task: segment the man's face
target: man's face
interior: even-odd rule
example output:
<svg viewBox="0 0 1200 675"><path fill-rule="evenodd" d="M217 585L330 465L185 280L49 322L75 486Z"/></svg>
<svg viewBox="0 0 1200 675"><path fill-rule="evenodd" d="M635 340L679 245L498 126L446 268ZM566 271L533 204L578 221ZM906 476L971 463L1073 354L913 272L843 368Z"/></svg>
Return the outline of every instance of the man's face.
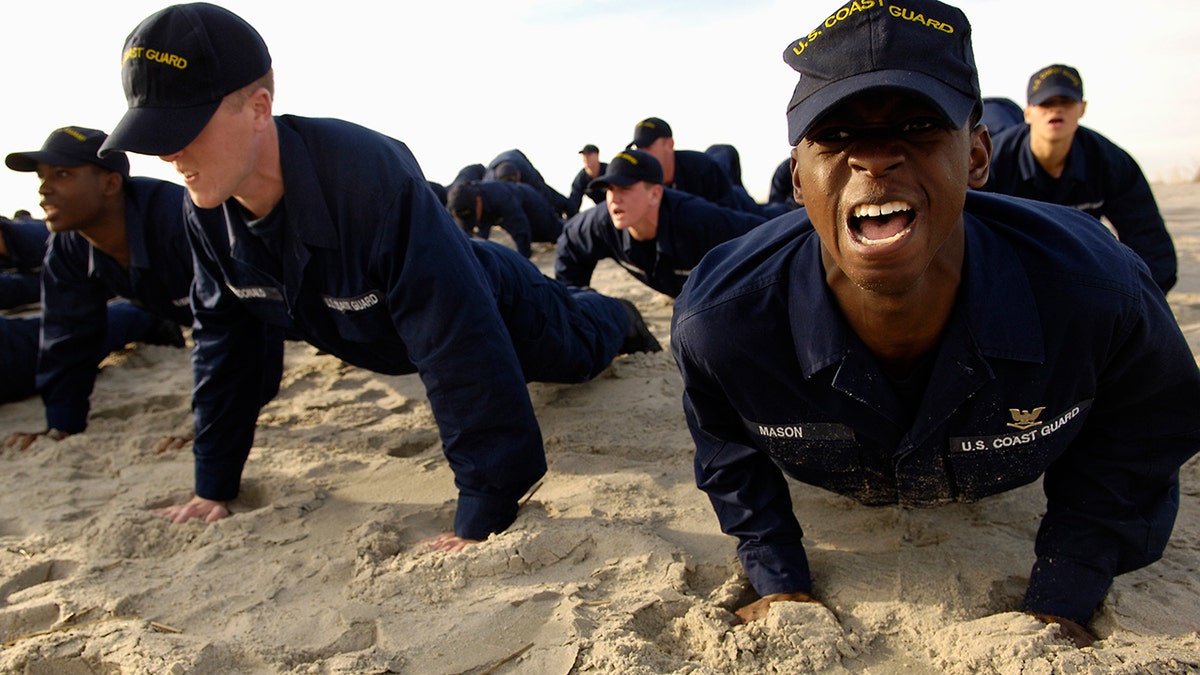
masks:
<svg viewBox="0 0 1200 675"><path fill-rule="evenodd" d="M582 160L587 174L594 179L600 175L600 162L598 153L582 153Z"/></svg>
<svg viewBox="0 0 1200 675"><path fill-rule="evenodd" d="M171 164L182 177L185 187L194 203L201 208L215 208L234 195L247 196L242 192L248 188L247 181L254 169L257 146L253 123L254 113L251 105L247 103L239 111L226 104L221 105L198 136L180 151L160 158Z"/></svg>
<svg viewBox="0 0 1200 675"><path fill-rule="evenodd" d="M824 116L793 149L795 185L822 243L827 278L832 285L841 275L860 288L875 293L898 294L914 288L938 256L951 254L942 245L962 228L962 210L968 186L980 187L986 179L990 142L985 132L950 128L935 108L921 99L893 93L868 91L845 102Z"/></svg>
<svg viewBox="0 0 1200 675"><path fill-rule="evenodd" d="M1030 126L1031 135L1046 141L1068 140L1072 139L1086 110L1086 102L1080 101L1064 96L1055 96L1036 106L1025 106L1025 120Z"/></svg>
<svg viewBox="0 0 1200 675"><path fill-rule="evenodd" d="M40 163L35 168L39 183L40 206L44 209L47 228L52 232L63 232L85 229L97 223L103 212L107 194L120 187L120 176L91 164L69 167L56 166Z"/></svg>
<svg viewBox="0 0 1200 675"><path fill-rule="evenodd" d="M640 181L629 186L609 185L607 191L607 207L615 228L619 230L628 230L632 238L638 241L652 241L657 235L657 212L662 193L662 186L644 181Z"/></svg>

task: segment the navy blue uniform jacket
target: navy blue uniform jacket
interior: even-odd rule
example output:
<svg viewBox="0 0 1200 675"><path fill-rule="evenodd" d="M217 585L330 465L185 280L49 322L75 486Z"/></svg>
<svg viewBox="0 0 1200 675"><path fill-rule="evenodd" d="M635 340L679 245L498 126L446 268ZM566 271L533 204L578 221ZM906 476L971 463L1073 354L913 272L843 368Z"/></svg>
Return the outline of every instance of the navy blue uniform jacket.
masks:
<svg viewBox="0 0 1200 675"><path fill-rule="evenodd" d="M1036 556L1024 608L1086 623L1116 575L1157 561L1167 543L1178 506L1178 469L1200 446L1200 373L1168 305L1140 260L1088 216L1059 206L970 192L965 205L966 251L963 282L915 416L909 416L874 358L848 326L827 291L818 238L802 210L779 218L712 252L695 271L675 305L671 344L683 377L685 415L697 447L694 463L698 485L709 495L724 531L739 538L738 554L759 594L810 591L809 569L783 474L871 504L927 505L977 499L1033 482L1041 475L1048 503L1035 544Z"/></svg>
<svg viewBox="0 0 1200 675"><path fill-rule="evenodd" d="M765 218L755 214L720 207L696 196L670 189L664 189L659 209L658 231L655 239L653 260L639 262L634 252L635 242L629 233L615 228L606 206L595 207L568 220L558 241L555 264L555 273L558 280L575 287L589 287L596 264L601 260L611 258L648 286L671 297L677 296L691 271L709 250L715 246L745 233L764 222Z"/></svg>
<svg viewBox="0 0 1200 675"><path fill-rule="evenodd" d="M572 181L570 193L567 200L566 217L571 217L579 213L582 203L582 197L586 194L595 205L603 206L606 202L606 189L598 187L589 190L588 186L593 179L585 169L580 169ZM607 163L602 161L599 165L599 175L604 175L607 171Z"/></svg>
<svg viewBox="0 0 1200 675"><path fill-rule="evenodd" d="M562 222L546 199L529 184L492 180L477 183L482 195L483 210L479 222L479 237L488 240L491 227L498 226L508 232L521 255L527 258L532 255L531 242L552 242L557 240L562 228Z"/></svg>
<svg viewBox="0 0 1200 675"><path fill-rule="evenodd" d="M31 220L20 220L14 221L0 217L0 232L7 254L0 254L0 309L9 309L40 302L40 273L49 233L43 221Z"/></svg>
<svg viewBox="0 0 1200 675"><path fill-rule="evenodd" d="M256 355L261 351L265 324L276 325L353 365L387 374L420 373L459 491L455 530L459 536L479 539L510 525L520 497L546 471L541 437L525 380L562 375L562 368L548 361L561 358L561 349L539 349L535 339L510 339L501 311L536 315L535 302L513 302L512 279L526 280L547 293L567 294L567 288L541 275L531 263L502 245L467 238L430 190L414 157L403 143L346 121L285 116L276 117L285 193L270 218L283 218L274 239L260 239L233 198L215 209L198 209L188 200L188 229L197 261L194 290L196 494L207 499L227 500L237 496L241 473L252 443L259 407L252 394L261 375ZM622 342L628 321L617 301L589 293L608 307L613 331L607 353L586 362L605 368ZM596 374L588 365L573 378L578 382Z"/></svg>
<svg viewBox="0 0 1200 675"><path fill-rule="evenodd" d="M55 233L50 237L42 275L43 307L37 385L45 404L48 427L75 434L86 429L90 393L93 389L97 366L106 354L107 301L114 296L123 297L150 313L186 326L193 321L188 297L192 278L191 255L184 229L183 209L184 187L173 183L146 177L132 177L125 181L125 224L130 256L129 268L124 270L116 260L93 247L83 236L75 232Z"/></svg>
<svg viewBox="0 0 1200 675"><path fill-rule="evenodd" d="M1134 250L1148 265L1154 279L1165 294L1177 281L1177 261L1174 247L1149 185L1136 161L1125 151L1095 131L1082 127L1077 130L1061 177L1054 179L1039 166L1030 149L1028 124L1017 124L994 136L989 179L983 190L1074 207L1097 218L1105 217L1112 225L1120 241Z"/></svg>
<svg viewBox="0 0 1200 675"><path fill-rule="evenodd" d="M479 180L484 181L496 180L495 171L500 165L507 162L516 166L520 172L520 183L530 185L542 195L554 210L556 214L565 214L568 207L568 198L547 184L543 176L532 164L525 154L518 149L512 149L500 153L488 164L483 175Z"/></svg>
<svg viewBox="0 0 1200 675"><path fill-rule="evenodd" d="M672 183L667 187L698 196L724 207L737 208L732 185L719 164L703 152L688 150L675 150L674 154L675 162L675 172Z"/></svg>
<svg viewBox="0 0 1200 675"><path fill-rule="evenodd" d="M3 237L8 253L0 256L0 268L12 268L24 272L38 271L42 265L49 233L44 222L39 220L15 221L0 217L0 237Z"/></svg>

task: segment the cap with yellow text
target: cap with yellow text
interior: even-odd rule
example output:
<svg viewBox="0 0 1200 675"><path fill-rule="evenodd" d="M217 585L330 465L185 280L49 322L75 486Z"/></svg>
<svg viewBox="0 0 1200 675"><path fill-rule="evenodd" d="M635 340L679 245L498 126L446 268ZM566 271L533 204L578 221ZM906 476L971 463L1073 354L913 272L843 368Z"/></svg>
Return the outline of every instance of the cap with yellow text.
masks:
<svg viewBox="0 0 1200 675"><path fill-rule="evenodd" d="M73 167L91 164L127 177L129 176L130 166L127 156L121 152L112 152L101 158L97 153L107 137L104 131L76 126L67 126L52 131L39 151L15 152L6 156L5 163L12 170L22 172L35 172L39 164L61 167Z"/></svg>
<svg viewBox="0 0 1200 675"><path fill-rule="evenodd" d="M628 149L617 154L608 164L606 173L594 179L588 184L587 189L607 189L609 185L614 185L626 187L642 181L654 184L662 184L664 179L661 165L655 157L644 151Z"/></svg>
<svg viewBox="0 0 1200 675"><path fill-rule="evenodd" d="M221 7L207 3L192 3L170 6L146 18L127 37L122 55L122 81L129 108L100 150L101 155L114 150L124 150L147 155L167 155L182 149L199 135L225 96L253 82L267 73L271 66L271 58L265 43L257 31L240 17Z"/></svg>
<svg viewBox="0 0 1200 675"><path fill-rule="evenodd" d="M974 107L981 104L981 94L971 41L971 26L960 9L932 0L854 0L840 7L809 33L788 45L783 55L784 61L801 75L787 109L789 141L795 146L825 113L855 95L871 89L885 88L907 92L931 102L956 128L965 125Z"/></svg>
<svg viewBox="0 0 1200 675"><path fill-rule="evenodd" d="M1084 98L1082 80L1077 70L1070 66L1059 64L1053 64L1040 70L1031 77L1027 85L1027 104L1033 106L1040 105L1050 99L1059 96L1065 97L1077 102L1082 102Z"/></svg>
<svg viewBox="0 0 1200 675"><path fill-rule="evenodd" d="M650 117L638 122L635 126L633 140L625 147L642 149L648 147L661 138L672 138L672 130L668 123L658 117Z"/></svg>

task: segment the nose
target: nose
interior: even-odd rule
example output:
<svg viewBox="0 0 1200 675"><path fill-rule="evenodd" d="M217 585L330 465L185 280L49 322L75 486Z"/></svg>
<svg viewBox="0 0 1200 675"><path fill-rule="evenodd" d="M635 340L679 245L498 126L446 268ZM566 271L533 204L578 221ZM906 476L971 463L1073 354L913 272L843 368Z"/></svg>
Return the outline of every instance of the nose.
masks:
<svg viewBox="0 0 1200 675"><path fill-rule="evenodd" d="M165 162L170 163L177 159L181 153L181 151L177 151L167 155L160 155L159 159Z"/></svg>
<svg viewBox="0 0 1200 675"><path fill-rule="evenodd" d="M876 137L865 139L855 144L849 156L850 167L857 172L865 173L876 178L884 176L894 170L904 162L904 156L900 149L899 144L890 139Z"/></svg>

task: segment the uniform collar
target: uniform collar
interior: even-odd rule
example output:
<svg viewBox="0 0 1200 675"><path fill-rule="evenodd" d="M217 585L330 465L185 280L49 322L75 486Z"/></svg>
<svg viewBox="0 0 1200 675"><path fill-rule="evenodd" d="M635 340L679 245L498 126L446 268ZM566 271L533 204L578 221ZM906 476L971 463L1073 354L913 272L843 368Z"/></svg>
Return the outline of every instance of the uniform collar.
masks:
<svg viewBox="0 0 1200 675"><path fill-rule="evenodd" d="M1072 146L1067 155L1063 171L1060 177L1056 179L1059 183L1080 182L1086 182L1087 163L1083 153L1079 149L1078 139L1084 131L1083 127L1079 127L1072 142ZM1022 181L1027 182L1036 181L1040 175L1050 176L1041 168L1033 154L1030 143L1030 128L1026 124L1018 145L1019 150L1017 158L1017 163Z"/></svg>
<svg viewBox="0 0 1200 675"><path fill-rule="evenodd" d="M314 164L302 137L277 117L276 122L280 151L280 158L284 184L284 204L289 228L301 243L317 247L335 249L339 247L336 227L329 213Z"/></svg>
<svg viewBox="0 0 1200 675"><path fill-rule="evenodd" d="M126 243L129 250L131 268L148 269L151 265L150 257L147 247L145 228L145 219L142 209L142 200L138 199L144 184L143 179L135 178L126 179L125 210Z"/></svg>

